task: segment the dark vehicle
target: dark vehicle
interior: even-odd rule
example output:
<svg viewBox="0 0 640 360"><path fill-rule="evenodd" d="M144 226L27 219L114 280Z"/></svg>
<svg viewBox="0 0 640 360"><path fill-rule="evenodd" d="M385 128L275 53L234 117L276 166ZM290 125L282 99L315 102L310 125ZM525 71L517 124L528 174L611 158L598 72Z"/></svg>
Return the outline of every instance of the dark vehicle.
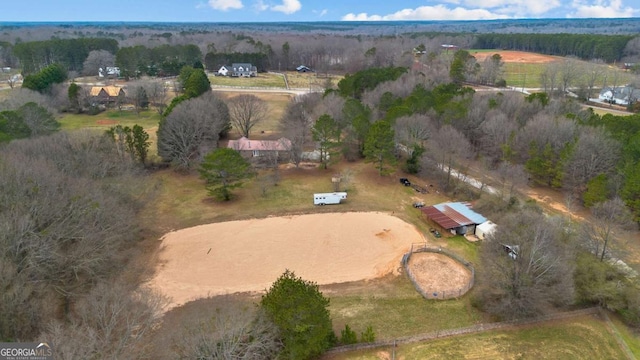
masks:
<svg viewBox="0 0 640 360"><path fill-rule="evenodd" d="M401 184L403 184L405 186L411 186L411 182L406 178L400 178L399 180Z"/></svg>

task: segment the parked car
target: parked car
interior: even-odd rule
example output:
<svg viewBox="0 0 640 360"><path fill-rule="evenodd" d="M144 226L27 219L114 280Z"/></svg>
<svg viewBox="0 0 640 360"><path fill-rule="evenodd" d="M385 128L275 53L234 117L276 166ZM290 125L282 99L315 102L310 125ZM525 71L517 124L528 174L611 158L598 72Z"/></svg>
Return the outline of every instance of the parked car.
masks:
<svg viewBox="0 0 640 360"><path fill-rule="evenodd" d="M413 205L414 208L421 208L425 206L425 203L423 202L414 202Z"/></svg>
<svg viewBox="0 0 640 360"><path fill-rule="evenodd" d="M400 178L399 180L401 184L403 184L405 186L411 186L411 182L406 178Z"/></svg>

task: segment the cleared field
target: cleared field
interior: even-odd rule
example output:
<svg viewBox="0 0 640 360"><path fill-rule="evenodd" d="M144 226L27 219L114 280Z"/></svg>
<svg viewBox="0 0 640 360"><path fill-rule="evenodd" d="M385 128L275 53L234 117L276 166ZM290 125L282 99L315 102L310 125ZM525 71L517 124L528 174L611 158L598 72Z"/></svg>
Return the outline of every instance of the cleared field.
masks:
<svg viewBox="0 0 640 360"><path fill-rule="evenodd" d="M476 334L460 336L421 343L404 345L397 347L394 354L396 359L555 359L625 359L626 355L616 342L606 325L604 321L592 316L584 316L576 318L518 327L511 330L494 331ZM340 360L345 359L392 359L393 349L378 349L367 351L355 352L326 356L322 359Z"/></svg>
<svg viewBox="0 0 640 360"><path fill-rule="evenodd" d="M235 77L217 76L209 75L209 79L212 85L247 87L266 87L285 88L285 82L283 76L270 73L260 73L255 77Z"/></svg>
<svg viewBox="0 0 640 360"><path fill-rule="evenodd" d="M160 115L154 110L149 110L143 111L137 114L132 110L109 110L96 115L80 114L73 114L65 113L62 117L58 119L63 130L70 130L87 129L101 131L105 131L117 125L127 126L131 127L136 124L142 126L149 135L150 146L149 149L149 159L152 160L157 154L157 132Z"/></svg>
<svg viewBox="0 0 640 360"><path fill-rule="evenodd" d="M255 125L250 134L252 139L275 139L281 137L278 131L279 127L279 123L286 109L287 106L291 101L294 95L282 93L256 92L252 93L228 91L224 91L222 92L215 92L225 99L229 99L236 96L250 94L259 98L268 103L269 111L267 118L262 122ZM240 134L234 129L232 129L229 134L230 138L239 138Z"/></svg>
<svg viewBox="0 0 640 360"><path fill-rule="evenodd" d="M482 62L487 58L495 54L500 54L504 63L504 76L508 86L519 88L539 88L542 86L540 80L541 75L550 63L564 61L563 57L554 56L520 51L497 50L477 49L472 49L468 52L475 57L478 62ZM596 84L601 85L606 82L606 78L612 78L611 72L617 72L618 80L619 84L627 83L632 80L632 76L628 73L616 67L606 64L601 64L603 74L596 80ZM589 62L573 59L581 63L587 64Z"/></svg>
<svg viewBox="0 0 640 360"><path fill-rule="evenodd" d="M198 226L169 233L163 236L156 275L149 284L172 299L171 306L178 306L195 299L241 292L263 292L287 268L305 279L321 284L328 284L370 279L397 273L401 257L408 251L412 243L425 241L423 236L411 225L395 217L379 212L349 212L339 213L312 214L226 222ZM447 279L442 279L441 287L447 286Z"/></svg>

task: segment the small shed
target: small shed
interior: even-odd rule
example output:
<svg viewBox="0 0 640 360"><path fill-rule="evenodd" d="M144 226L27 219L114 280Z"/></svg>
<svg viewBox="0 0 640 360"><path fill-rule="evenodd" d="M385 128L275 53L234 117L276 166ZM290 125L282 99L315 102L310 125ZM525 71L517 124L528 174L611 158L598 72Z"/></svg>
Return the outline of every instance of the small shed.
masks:
<svg viewBox="0 0 640 360"><path fill-rule="evenodd" d="M489 220L476 226L476 229L475 234L479 239L484 240L486 236L494 232L497 226L497 225Z"/></svg>
<svg viewBox="0 0 640 360"><path fill-rule="evenodd" d="M477 225L487 222L486 218L472 210L469 203L457 202L449 202L421 208L421 210L426 217L440 226L444 229L449 231L453 234L463 235L468 234L476 234Z"/></svg>

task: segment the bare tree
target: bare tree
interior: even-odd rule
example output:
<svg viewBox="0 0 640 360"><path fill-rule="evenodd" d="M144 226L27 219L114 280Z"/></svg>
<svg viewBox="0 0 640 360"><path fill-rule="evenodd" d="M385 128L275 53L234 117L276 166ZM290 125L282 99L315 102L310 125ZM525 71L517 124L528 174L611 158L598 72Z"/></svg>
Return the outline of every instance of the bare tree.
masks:
<svg viewBox="0 0 640 360"><path fill-rule="evenodd" d="M624 203L620 198L615 198L595 205L591 208L592 216L592 220L582 222L582 233L585 244L590 252L591 252L602 261L609 255L609 242L613 239L615 230L623 230L632 226L632 217L630 212Z"/></svg>
<svg viewBox="0 0 640 360"><path fill-rule="evenodd" d="M441 186L445 189L450 189L452 182L452 175L462 179L466 176L466 167L465 169L466 160L470 159L472 155L472 148L468 140L457 130L449 125L445 125L437 131L427 145L428 149L427 156L438 171L441 179Z"/></svg>
<svg viewBox="0 0 640 360"><path fill-rule="evenodd" d="M252 304L229 298L223 297L215 299L215 308L211 315L194 317L183 323L183 328L173 337L172 346L174 358L239 359L275 359L282 347L278 334L278 329L259 308Z"/></svg>
<svg viewBox="0 0 640 360"><path fill-rule="evenodd" d="M609 175L614 171L620 158L620 144L609 136L602 128L582 128L579 136L570 156L565 165L565 184L573 188L576 193L581 193L585 191L587 182L599 174Z"/></svg>
<svg viewBox="0 0 640 360"><path fill-rule="evenodd" d="M509 214L489 237L481 250L482 271L479 271L480 283L479 295L483 307L490 313L500 317L509 319L533 316L543 312L550 306L566 305L572 303L574 295L572 257L570 243L560 219L556 218L547 219L543 214L530 210Z"/></svg>
<svg viewBox="0 0 640 360"><path fill-rule="evenodd" d="M151 106L153 106L159 114L163 114L167 106L168 89L169 87L165 82L161 81L143 80L141 83L145 90Z"/></svg>
<svg viewBox="0 0 640 360"><path fill-rule="evenodd" d="M576 80L580 77L581 73L580 69L581 67L579 62L575 59L571 58L568 58L564 60L560 66L560 74L561 90L564 95L566 95L570 88L576 85Z"/></svg>
<svg viewBox="0 0 640 360"><path fill-rule="evenodd" d="M229 102L229 111L231 122L238 132L244 137L249 138L251 129L256 125L266 119L270 108L266 102L254 95L244 94L231 98Z"/></svg>
<svg viewBox="0 0 640 360"><path fill-rule="evenodd" d="M158 131L158 155L182 169L189 169L194 162L199 161L206 154L216 147L220 133L229 128L229 113L226 104L212 92L207 92L199 97L182 102L161 122Z"/></svg>
<svg viewBox="0 0 640 360"><path fill-rule="evenodd" d="M85 359L98 357L104 359L137 358L146 358L150 351L149 335L161 322L161 311L166 306L167 300L162 296L146 288L137 289L126 286L121 283L112 284L100 283L85 297L80 300L74 308L75 312L68 322L55 321L50 323L47 330L40 337L50 339L55 345L54 349L56 358L65 359Z"/></svg>
<svg viewBox="0 0 640 360"><path fill-rule="evenodd" d="M92 50L88 55L86 59L83 64L82 74L85 76L95 76L97 77L99 73L99 69L103 69L103 73L106 77L106 68L109 67L115 66L115 57L116 56L105 50Z"/></svg>
<svg viewBox="0 0 640 360"><path fill-rule="evenodd" d="M585 66L584 71L584 78L587 89L587 98L590 99L593 95L593 91L596 86L598 79L602 78L605 73L607 68L604 63L601 59L594 59Z"/></svg>
<svg viewBox="0 0 640 360"><path fill-rule="evenodd" d="M396 143L404 146L408 149L410 149L415 145L424 147L427 141L431 138L433 133L437 131L433 118L435 114L431 113L423 115L418 114L409 116L404 116L396 119L394 127L396 138Z"/></svg>
<svg viewBox="0 0 640 360"><path fill-rule="evenodd" d="M505 114L498 110L492 110L487 113L487 120L482 123L481 128L482 134L479 139L479 147L482 153L490 159L491 163L495 164L501 160L505 160L510 161L513 156L515 136L517 132L517 124L513 121L509 120Z"/></svg>
<svg viewBox="0 0 640 360"><path fill-rule="evenodd" d="M279 125L281 130L285 137L291 141L291 160L298 167L303 158L302 156L305 149L305 146L311 138L311 129L313 126L313 120L312 113L320 100L318 96L312 94L294 99L287 107Z"/></svg>
<svg viewBox="0 0 640 360"><path fill-rule="evenodd" d="M500 195L503 201L508 201L513 198L518 187L521 186L526 185L527 181L527 173L522 165L513 164L504 160L498 166L496 170L498 180L500 181Z"/></svg>

